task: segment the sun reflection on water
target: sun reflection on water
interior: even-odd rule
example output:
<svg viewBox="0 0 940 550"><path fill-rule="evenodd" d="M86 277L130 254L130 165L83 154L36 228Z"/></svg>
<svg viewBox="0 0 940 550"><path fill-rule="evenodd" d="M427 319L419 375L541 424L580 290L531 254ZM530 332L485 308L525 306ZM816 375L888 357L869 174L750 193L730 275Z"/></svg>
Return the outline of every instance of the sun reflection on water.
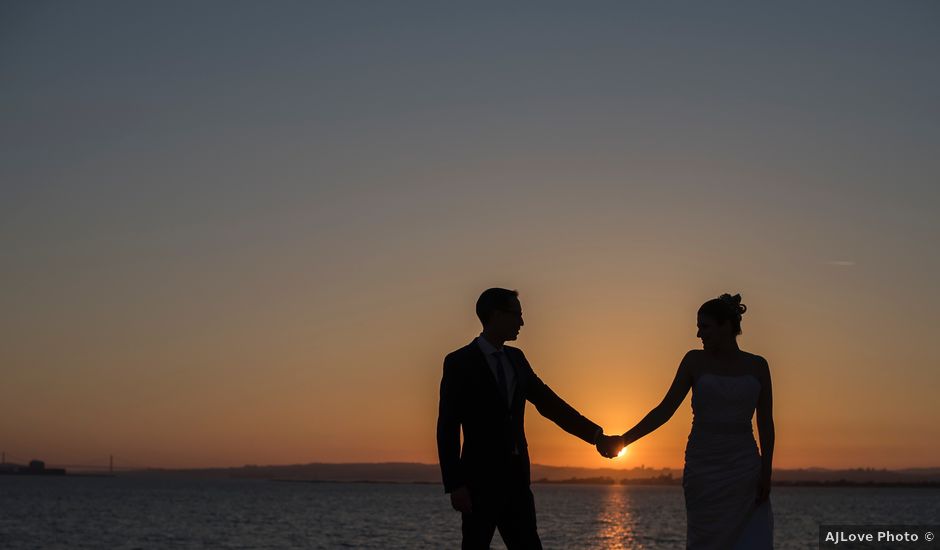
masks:
<svg viewBox="0 0 940 550"><path fill-rule="evenodd" d="M630 549L643 548L642 543L635 538L635 521L629 488L619 485L609 485L603 507L597 519L599 529L597 537L604 548L613 549Z"/></svg>

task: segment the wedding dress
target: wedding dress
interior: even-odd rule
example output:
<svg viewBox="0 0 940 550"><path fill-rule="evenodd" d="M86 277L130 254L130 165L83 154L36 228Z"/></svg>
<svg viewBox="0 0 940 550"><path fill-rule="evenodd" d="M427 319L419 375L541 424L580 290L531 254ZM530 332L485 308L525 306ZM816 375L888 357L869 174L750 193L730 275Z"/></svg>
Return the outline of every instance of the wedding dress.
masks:
<svg viewBox="0 0 940 550"><path fill-rule="evenodd" d="M683 482L687 513L687 548L696 550L713 549L718 550L737 549L760 550L773 548L773 518L769 499L755 507L761 468L761 461L751 424L761 387L759 380L752 375L730 376L707 373L698 377L692 387L693 424L686 448Z"/></svg>

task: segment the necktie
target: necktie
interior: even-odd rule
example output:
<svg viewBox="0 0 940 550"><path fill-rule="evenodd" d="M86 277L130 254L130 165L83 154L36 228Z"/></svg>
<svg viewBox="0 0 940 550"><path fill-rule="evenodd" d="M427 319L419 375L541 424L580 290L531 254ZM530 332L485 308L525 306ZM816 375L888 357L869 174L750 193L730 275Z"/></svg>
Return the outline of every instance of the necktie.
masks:
<svg viewBox="0 0 940 550"><path fill-rule="evenodd" d="M500 391L505 402L510 405L509 389L505 370L505 366L502 360L504 353L497 351L492 354L496 361L497 381ZM512 451L512 455L519 455L519 446L514 441Z"/></svg>
<svg viewBox="0 0 940 550"><path fill-rule="evenodd" d="M502 361L503 352L497 351L492 354L496 361L496 372L498 385L504 400L508 403L509 399L508 385L504 365Z"/></svg>

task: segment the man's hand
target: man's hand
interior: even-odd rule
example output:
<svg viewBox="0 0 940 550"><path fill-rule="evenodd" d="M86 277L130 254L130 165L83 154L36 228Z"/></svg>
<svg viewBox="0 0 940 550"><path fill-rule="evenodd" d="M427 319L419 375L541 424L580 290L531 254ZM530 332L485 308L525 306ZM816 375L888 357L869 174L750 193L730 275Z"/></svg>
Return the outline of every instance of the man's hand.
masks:
<svg viewBox="0 0 940 550"><path fill-rule="evenodd" d="M451 504L454 509L462 513L472 513L472 505L470 493L466 486L462 486L452 492L451 493Z"/></svg>
<svg viewBox="0 0 940 550"><path fill-rule="evenodd" d="M598 438L595 444L597 451L606 458L615 458L625 446L622 436L610 436L601 434Z"/></svg>

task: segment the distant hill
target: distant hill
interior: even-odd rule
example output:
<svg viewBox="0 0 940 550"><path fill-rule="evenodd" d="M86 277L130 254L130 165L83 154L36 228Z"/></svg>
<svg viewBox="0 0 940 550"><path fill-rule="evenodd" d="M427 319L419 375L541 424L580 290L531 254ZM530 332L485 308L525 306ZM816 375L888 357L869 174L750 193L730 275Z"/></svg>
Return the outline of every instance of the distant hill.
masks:
<svg viewBox="0 0 940 550"><path fill-rule="evenodd" d="M291 465L249 465L231 468L177 469L151 469L128 472L121 475L191 477L206 478L240 478L319 481L420 483L440 484L440 472L437 464L405 463L311 463ZM835 470L818 468L775 470L774 480L783 483L827 483L836 482L859 483L940 483L940 468L921 468L898 470L874 469L855 469ZM532 480L563 481L567 480L608 478L614 481L651 479L670 476L678 480L683 476L680 469L656 469L641 467L629 469L559 467L534 464L531 471Z"/></svg>
<svg viewBox="0 0 940 550"><path fill-rule="evenodd" d="M843 481L857 483L940 483L940 468L894 470L863 468L840 470L832 470L817 468L774 471L774 481L789 482L820 482Z"/></svg>

